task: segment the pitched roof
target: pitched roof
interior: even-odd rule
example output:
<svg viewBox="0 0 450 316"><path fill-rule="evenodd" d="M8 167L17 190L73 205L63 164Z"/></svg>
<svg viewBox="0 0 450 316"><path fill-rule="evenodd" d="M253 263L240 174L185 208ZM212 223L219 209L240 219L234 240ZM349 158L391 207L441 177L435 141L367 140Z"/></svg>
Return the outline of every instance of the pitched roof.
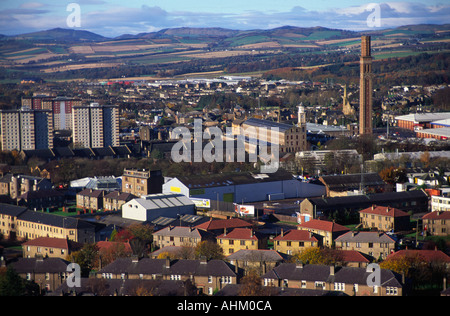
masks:
<svg viewBox="0 0 450 316"><path fill-rule="evenodd" d="M361 183L361 178L363 178L364 184L366 186L376 186L385 185L385 182L381 178L378 173L366 173L362 174L358 174L336 175L326 175L319 178L319 180L327 186L333 191L346 191L350 189L360 188L359 187Z"/></svg>
<svg viewBox="0 0 450 316"><path fill-rule="evenodd" d="M196 228L177 226L173 227L169 226L167 227L162 229L158 231L153 233L154 236L169 236L180 237L197 238L201 238L203 232Z"/></svg>
<svg viewBox="0 0 450 316"><path fill-rule="evenodd" d="M309 231L303 230L298 230L292 229L285 233L281 234L274 238L274 240L298 241L313 241L317 242L317 239L308 232Z"/></svg>
<svg viewBox="0 0 450 316"><path fill-rule="evenodd" d="M0 203L0 214L6 215L14 217L18 217L18 216L28 210L26 209L28 208L7 204Z"/></svg>
<svg viewBox="0 0 450 316"><path fill-rule="evenodd" d="M31 258L21 258L16 262L12 263L14 268L17 273L51 273L66 272L67 266L70 262L59 258L47 258L43 259Z"/></svg>
<svg viewBox="0 0 450 316"><path fill-rule="evenodd" d="M216 237L219 239L231 239L250 240L258 240L258 238L255 234L253 230L249 228L235 228L229 232L227 232Z"/></svg>
<svg viewBox="0 0 450 316"><path fill-rule="evenodd" d="M232 268L227 263L222 260L195 260L182 259L174 261L171 265L169 269L167 269L165 274L185 275L204 276L236 276Z"/></svg>
<svg viewBox="0 0 450 316"><path fill-rule="evenodd" d="M285 279L290 280L315 281L328 282L332 283L336 282L350 284L367 284L367 279L372 272L368 272L366 268L348 267L338 267L334 268L334 274L331 275L332 267L325 265L320 265L288 263L283 263L261 277L281 280ZM399 281L399 275L389 270L381 269L380 276L381 286L386 286L403 287Z"/></svg>
<svg viewBox="0 0 450 316"><path fill-rule="evenodd" d="M257 249L242 249L226 257L227 261L239 260L263 262L280 262L284 260L283 256L275 250Z"/></svg>
<svg viewBox="0 0 450 316"><path fill-rule="evenodd" d="M367 281L372 271L367 271L367 268L351 267L342 267L336 269L333 282L351 284L360 284L367 285ZM397 274L390 270L380 269L380 285L384 287L388 286L401 288L402 286L400 281L401 277Z"/></svg>
<svg viewBox="0 0 450 316"><path fill-rule="evenodd" d="M439 250L414 250L406 249L404 250L400 250L387 256L386 260L395 259L406 257L414 257L418 256L422 258L428 262L439 261L443 262L450 263L450 257L443 252Z"/></svg>
<svg viewBox="0 0 450 316"><path fill-rule="evenodd" d="M358 232L350 231L338 237L335 241L338 242L359 242L366 243L370 242L387 243L395 243L395 241L385 233L373 232Z"/></svg>
<svg viewBox="0 0 450 316"><path fill-rule="evenodd" d="M166 280L158 279L152 280L130 279L107 279L85 278L81 278L81 287L76 289L76 294L81 296L84 295L91 295L93 294L101 296L131 296L136 295L136 289L143 288L151 290L151 294L157 296L181 296L185 295L184 281ZM67 286L67 281L51 293L46 294L52 296L69 295L74 289ZM100 285L101 291L92 290L100 287L95 287L96 283Z"/></svg>
<svg viewBox="0 0 450 316"><path fill-rule="evenodd" d="M444 219L450 219L450 211L436 211L425 214L422 218L423 219L433 219L437 220Z"/></svg>
<svg viewBox="0 0 450 316"><path fill-rule="evenodd" d="M297 226L299 227L319 230L333 232L342 232L349 231L349 229L348 228L334 222L316 219L312 219L312 220L303 223Z"/></svg>
<svg viewBox="0 0 450 316"><path fill-rule="evenodd" d="M357 262L368 263L371 261L370 260L366 258L363 254L357 251L353 250L339 250L339 253L341 257L343 262Z"/></svg>
<svg viewBox="0 0 450 316"><path fill-rule="evenodd" d="M243 227L250 227L253 225L251 224L238 218L229 218L231 219L226 219L212 220L203 223L196 226L194 227L208 231L215 230L219 230L236 228Z"/></svg>
<svg viewBox="0 0 450 316"><path fill-rule="evenodd" d="M18 220L20 220L37 223L58 227L65 228L90 229L95 228L95 225L89 222L75 218L62 216L46 213L28 210L25 211L18 216Z"/></svg>
<svg viewBox="0 0 450 316"><path fill-rule="evenodd" d="M272 270L262 276L262 278L281 279L295 280L314 281L321 281L326 282L330 275L330 267L325 265L321 265L307 264L307 265L292 263L283 263Z"/></svg>
<svg viewBox="0 0 450 316"><path fill-rule="evenodd" d="M58 238L42 237L38 237L38 238L30 240L22 244L24 246L37 246L54 248L65 249L69 249L70 246L80 246L81 244L71 241L65 238Z"/></svg>
<svg viewBox="0 0 450 316"><path fill-rule="evenodd" d="M104 191L101 190L85 189L84 190L76 194L82 196L86 196L98 198L102 197L104 195Z"/></svg>
<svg viewBox="0 0 450 316"><path fill-rule="evenodd" d="M162 209L170 207L183 206L194 206L195 204L190 199L185 196L181 194L153 194L145 196L141 198L133 199L134 202L137 203L147 210L158 209Z"/></svg>
<svg viewBox="0 0 450 316"><path fill-rule="evenodd" d="M132 199L137 198L137 196L133 195L134 194L124 192L122 193L118 191L112 191L104 196L104 198L115 199L115 200L128 201Z"/></svg>
<svg viewBox="0 0 450 316"><path fill-rule="evenodd" d="M364 213L378 215L393 217L402 217L407 216L407 217L411 216L407 213L403 211L393 207L372 205L371 207L361 210L360 213Z"/></svg>

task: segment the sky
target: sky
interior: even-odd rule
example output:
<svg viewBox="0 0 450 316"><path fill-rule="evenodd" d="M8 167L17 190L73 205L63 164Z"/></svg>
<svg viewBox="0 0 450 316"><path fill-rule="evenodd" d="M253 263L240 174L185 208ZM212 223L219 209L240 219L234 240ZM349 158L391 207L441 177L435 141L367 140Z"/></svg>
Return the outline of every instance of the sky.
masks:
<svg viewBox="0 0 450 316"><path fill-rule="evenodd" d="M0 34L15 35L55 28L70 28L90 31L108 37L114 37L124 34L134 34L158 31L165 28L186 27L218 27L241 30L262 29L269 29L287 25L303 27L321 26L325 27L350 30L373 30L413 24L441 24L450 23L450 0L373 1L355 0L222 0L83 0L0 0Z"/></svg>

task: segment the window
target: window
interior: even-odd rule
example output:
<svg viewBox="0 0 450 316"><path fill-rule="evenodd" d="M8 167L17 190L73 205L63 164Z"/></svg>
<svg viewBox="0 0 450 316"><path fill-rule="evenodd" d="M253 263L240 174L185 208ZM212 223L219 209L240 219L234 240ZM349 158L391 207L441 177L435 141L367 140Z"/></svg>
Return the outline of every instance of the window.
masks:
<svg viewBox="0 0 450 316"><path fill-rule="evenodd" d="M318 289L324 289L325 287L325 283L320 281L316 281L315 284L315 288Z"/></svg>
<svg viewBox="0 0 450 316"><path fill-rule="evenodd" d="M181 280L181 275L171 275L170 278L170 280Z"/></svg>
<svg viewBox="0 0 450 316"><path fill-rule="evenodd" d="M398 288L396 287L387 287L386 290L386 294L389 295L398 295Z"/></svg>
<svg viewBox="0 0 450 316"><path fill-rule="evenodd" d="M334 290L337 291L345 291L345 283L341 283L337 282L335 283L334 284Z"/></svg>
<svg viewBox="0 0 450 316"><path fill-rule="evenodd" d="M305 280L302 280L301 283L301 288L306 288L307 284Z"/></svg>
<svg viewBox="0 0 450 316"><path fill-rule="evenodd" d="M212 276L208 276L208 283L212 283Z"/></svg>

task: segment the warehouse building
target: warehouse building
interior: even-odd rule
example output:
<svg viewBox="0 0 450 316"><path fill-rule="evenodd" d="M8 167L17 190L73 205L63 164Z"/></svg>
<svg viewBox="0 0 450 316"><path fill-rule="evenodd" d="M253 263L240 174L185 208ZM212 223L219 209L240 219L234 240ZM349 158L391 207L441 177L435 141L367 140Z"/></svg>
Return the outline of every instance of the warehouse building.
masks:
<svg viewBox="0 0 450 316"><path fill-rule="evenodd" d="M177 193L185 195L186 197L206 199L234 203L245 203L296 198L315 197L325 195L325 186L303 182L293 178L291 174L281 170L274 173L263 174L247 172L223 174L215 174L172 178L163 184L163 193Z"/></svg>
<svg viewBox="0 0 450 316"><path fill-rule="evenodd" d="M185 196L180 194L175 194L155 194L144 196L141 198L134 199L126 203L122 207L122 217L125 218L145 222L149 222L161 216L172 218L175 218L180 215L184 215L188 214L193 215L195 214L195 204Z"/></svg>

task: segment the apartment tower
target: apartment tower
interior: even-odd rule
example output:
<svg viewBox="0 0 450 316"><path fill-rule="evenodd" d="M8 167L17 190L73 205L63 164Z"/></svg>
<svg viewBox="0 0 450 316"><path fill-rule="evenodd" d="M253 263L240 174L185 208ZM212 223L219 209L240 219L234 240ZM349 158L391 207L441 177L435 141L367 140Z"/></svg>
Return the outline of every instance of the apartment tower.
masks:
<svg viewBox="0 0 450 316"><path fill-rule="evenodd" d="M51 110L38 110L22 109L20 110L4 110L0 111L0 120L1 138L0 138L2 150L19 150L31 150L53 148L53 118Z"/></svg>
<svg viewBox="0 0 450 316"><path fill-rule="evenodd" d="M73 107L72 121L73 133L72 132L74 148L99 148L113 146L111 147L119 146L119 106L107 105L102 106L97 103L92 103L88 106L77 106Z"/></svg>
<svg viewBox="0 0 450 316"><path fill-rule="evenodd" d="M359 135L370 135L373 133L372 120L372 68L371 45L371 40L370 36L362 36L361 41L360 73L360 97L359 120Z"/></svg>

